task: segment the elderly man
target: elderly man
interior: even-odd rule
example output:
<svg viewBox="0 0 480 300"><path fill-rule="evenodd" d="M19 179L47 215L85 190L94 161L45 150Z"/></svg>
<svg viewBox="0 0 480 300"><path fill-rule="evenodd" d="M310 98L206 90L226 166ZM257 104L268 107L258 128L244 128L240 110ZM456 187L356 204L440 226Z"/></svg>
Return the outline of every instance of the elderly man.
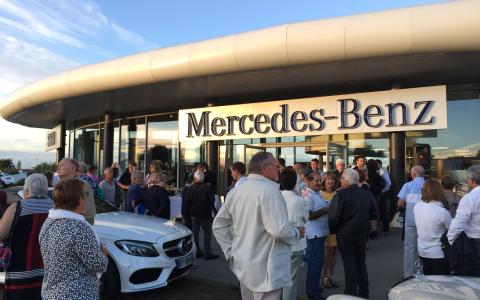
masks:
<svg viewBox="0 0 480 300"><path fill-rule="evenodd" d="M80 170L80 166L79 162L74 159L69 158L65 158L61 160L57 167L57 172L61 180L71 179L73 178L80 179L79 174ZM82 180L84 183L84 193L86 202L85 205L85 211L84 216L87 222L93 225L96 212L93 189L88 182Z"/></svg>
<svg viewBox="0 0 480 300"><path fill-rule="evenodd" d="M417 233L413 211L415 204L421 201L422 192L422 188L425 181L424 179L425 171L421 165L416 165L411 168L411 175L413 180L404 184L397 196L398 200L397 205L399 209L405 208L405 226L404 249L404 268L403 276L406 278L413 275L414 263L418 255L417 244Z"/></svg>
<svg viewBox="0 0 480 300"><path fill-rule="evenodd" d="M291 284L290 260L291 250L291 245L297 243L304 233L303 227L293 227L289 224L286 205L277 182L279 165L273 154L266 152L259 152L252 156L249 165L249 173L248 180L239 187L234 189L227 195L227 199L214 220L213 227L213 232L223 251L229 265L241 284L242 299L280 299L283 287ZM235 234L231 231L232 225L235 230Z"/></svg>
<svg viewBox="0 0 480 300"><path fill-rule="evenodd" d="M345 160L344 160L340 158L336 160L335 165L336 169L335 170L335 174L338 180L337 183L336 189L338 189L341 187L341 183L340 179L342 174L346 167L346 165Z"/></svg>
<svg viewBox="0 0 480 300"><path fill-rule="evenodd" d="M307 177L308 181L307 194L305 198L308 204L308 222L305 227L306 230L307 244L306 254L308 266L307 275L307 295L309 299L322 299L320 283L321 273L324 261L325 240L329 233L328 224L328 219L327 215L328 211L328 205L324 199L319 194L322 178L318 173L312 172Z"/></svg>
<svg viewBox="0 0 480 300"><path fill-rule="evenodd" d="M451 222L447 236L450 244L452 244L462 231L470 238L473 239L474 254L472 258L473 265L472 268L475 276L480 276L480 165L473 165L467 171L467 182L471 191L462 198L457 209L455 218Z"/></svg>
<svg viewBox="0 0 480 300"><path fill-rule="evenodd" d="M116 186L115 188L116 183L113 180L113 172L112 168L108 167L103 171L104 176L104 180L100 182L99 186L100 188L103 192L104 196L104 200L113 206L116 207L115 196L116 190Z"/></svg>
<svg viewBox="0 0 480 300"><path fill-rule="evenodd" d="M365 260L366 256L365 252L369 227L369 220L377 218L374 203L374 196L368 191L363 189L358 186L359 178L358 172L352 169L345 169L341 177L341 185L342 189L335 195L331 202L328 214L330 232L336 234L339 251L343 261L345 277L345 294L369 298L369 291L368 274Z"/></svg>
<svg viewBox="0 0 480 300"><path fill-rule="evenodd" d="M215 199L210 185L204 182L204 173L197 170L194 174L194 182L188 189L186 199L192 224L192 230L197 250L196 258L199 258L205 256L205 260L217 259L219 255L212 254L211 246L212 224L212 213L216 213L216 209L214 205ZM205 254L202 252L199 241L199 234L200 228L202 228L204 237L204 248Z"/></svg>

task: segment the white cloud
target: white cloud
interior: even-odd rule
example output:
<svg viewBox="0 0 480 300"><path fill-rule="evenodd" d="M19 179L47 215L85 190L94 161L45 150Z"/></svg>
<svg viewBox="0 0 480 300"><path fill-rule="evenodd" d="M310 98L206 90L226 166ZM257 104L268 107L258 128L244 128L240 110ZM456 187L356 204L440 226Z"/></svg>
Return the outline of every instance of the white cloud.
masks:
<svg viewBox="0 0 480 300"><path fill-rule="evenodd" d="M101 55L105 54L110 52L94 44L100 44L103 37L111 38L112 35L126 43L136 50L148 50L159 47L157 45L149 41L139 34L125 28L111 20L103 14L98 4L93 1L84 1L44 0L43 1L31 0L16 1L10 0L0 1L0 13L3 12L4 16L0 16L0 27L9 30L15 29L33 38L41 38L47 41L59 43L77 48L91 51Z"/></svg>

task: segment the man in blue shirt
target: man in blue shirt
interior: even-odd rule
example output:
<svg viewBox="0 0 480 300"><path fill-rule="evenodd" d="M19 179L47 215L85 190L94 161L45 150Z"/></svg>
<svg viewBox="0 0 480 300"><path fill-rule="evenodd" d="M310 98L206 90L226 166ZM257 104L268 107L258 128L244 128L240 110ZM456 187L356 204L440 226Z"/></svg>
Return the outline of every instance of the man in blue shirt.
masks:
<svg viewBox="0 0 480 300"><path fill-rule="evenodd" d="M417 243L417 233L413 211L415 204L421 201L422 188L425 181L424 179L425 171L423 167L419 165L416 165L411 168L411 175L413 180L404 184L397 196L398 200L397 204L398 208L405 208L405 227L404 250L404 270L403 274L404 278L408 277L413 275L414 263L418 256Z"/></svg>

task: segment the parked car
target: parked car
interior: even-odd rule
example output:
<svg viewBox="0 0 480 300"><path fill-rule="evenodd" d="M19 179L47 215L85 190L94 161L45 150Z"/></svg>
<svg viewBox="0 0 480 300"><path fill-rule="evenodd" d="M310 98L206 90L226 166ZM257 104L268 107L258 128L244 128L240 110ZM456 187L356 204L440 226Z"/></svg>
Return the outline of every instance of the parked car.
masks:
<svg viewBox="0 0 480 300"><path fill-rule="evenodd" d="M100 284L101 299L117 299L119 292L127 293L150 290L166 286L171 281L187 274L195 259L196 250L191 231L177 222L146 215L141 215L120 211L104 201L96 199L97 213L93 227L100 240L107 248L109 252L109 262L107 271L103 274ZM23 198L23 191L19 191L18 195ZM0 280L5 277L1 274Z"/></svg>
<svg viewBox="0 0 480 300"><path fill-rule="evenodd" d="M6 173L0 173L0 184L5 185L13 184L14 182L14 177Z"/></svg>
<svg viewBox="0 0 480 300"><path fill-rule="evenodd" d="M390 289L388 296L388 300L398 300L417 299L428 300L432 299L439 300L452 300L457 299L480 300L480 278L474 277L456 276L438 275L422 276L414 277L399 283Z"/></svg>

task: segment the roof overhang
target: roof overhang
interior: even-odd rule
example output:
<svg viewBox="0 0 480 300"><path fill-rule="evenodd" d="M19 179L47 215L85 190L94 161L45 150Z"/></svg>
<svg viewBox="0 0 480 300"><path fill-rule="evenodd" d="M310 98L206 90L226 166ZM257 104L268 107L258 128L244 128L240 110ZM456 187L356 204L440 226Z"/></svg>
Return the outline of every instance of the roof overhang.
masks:
<svg viewBox="0 0 480 300"><path fill-rule="evenodd" d="M107 111L119 116L158 112L175 111L179 109L206 106L207 99L216 98L218 105L366 91L388 89L393 81L400 81L403 87L478 82L480 77L480 1L466 0L337 18L291 24L184 45L156 50L70 70L29 84L5 98L0 113L7 120L28 126L50 128L62 120L68 123L100 117Z"/></svg>

